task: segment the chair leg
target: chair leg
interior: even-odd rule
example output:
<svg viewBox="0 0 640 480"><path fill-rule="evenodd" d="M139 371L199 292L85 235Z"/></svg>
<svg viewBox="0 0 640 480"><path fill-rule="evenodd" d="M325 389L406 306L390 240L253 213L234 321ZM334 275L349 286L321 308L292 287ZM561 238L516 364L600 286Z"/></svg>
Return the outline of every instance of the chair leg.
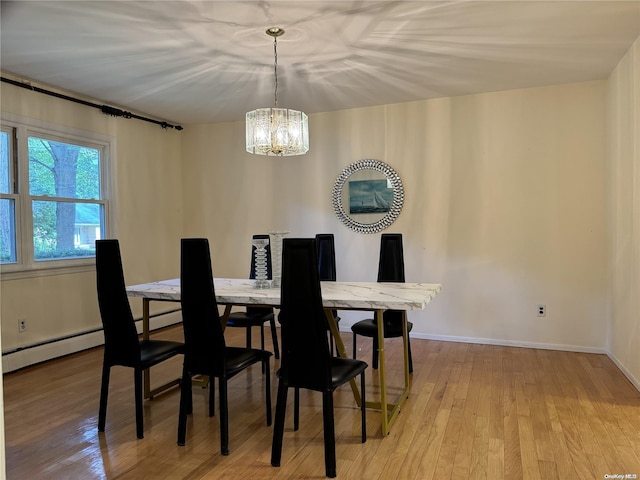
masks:
<svg viewBox="0 0 640 480"><path fill-rule="evenodd" d="M143 405L142 378L142 370L135 367L134 372L134 381L135 399L136 421L136 428L137 438L142 439L144 435L143 434Z"/></svg>
<svg viewBox="0 0 640 480"><path fill-rule="evenodd" d="M377 337L373 337L372 367L374 369L378 369L379 361L379 349ZM413 364L411 350L410 339L408 339L408 345L409 367L409 373L413 373ZM354 332L353 337L353 358L357 358L356 353L356 335Z"/></svg>
<svg viewBox="0 0 640 480"><path fill-rule="evenodd" d="M246 346L247 348L251 348L252 346L252 337L251 326L247 326L246 329Z"/></svg>
<svg viewBox="0 0 640 480"><path fill-rule="evenodd" d="M229 455L229 437L228 414L227 382L227 379L220 375L219 379L220 401L219 399L220 407L220 428L221 450L221 455Z"/></svg>
<svg viewBox="0 0 640 480"><path fill-rule="evenodd" d="M275 318L270 319L270 325L274 350L274 355L276 359L280 359L279 345L278 340L276 326L275 322Z"/></svg>
<svg viewBox="0 0 640 480"><path fill-rule="evenodd" d="M357 357L356 338L356 334L357 333L353 332L352 337L353 352L353 356L352 358L356 359Z"/></svg>
<svg viewBox="0 0 640 480"><path fill-rule="evenodd" d="M186 442L187 415L192 408L191 379L189 373L184 368L180 385L179 419L178 420L178 437L177 444L180 446L184 446Z"/></svg>
<svg viewBox="0 0 640 480"><path fill-rule="evenodd" d="M187 377L185 380L181 380L180 386L182 387L183 382L186 383L186 389L187 397L186 395L187 402L186 406L187 408L186 412L188 416L193 413L193 408L192 385L192 380L189 374L187 372Z"/></svg>
<svg viewBox="0 0 640 480"><path fill-rule="evenodd" d="M366 406L365 383L365 375L364 370L361 375L361 406L362 428L362 443L365 443L367 435L366 432Z"/></svg>
<svg viewBox="0 0 640 480"><path fill-rule="evenodd" d="M282 378L279 380L276 404L275 421L272 444L271 463L273 467L279 467L281 463L281 459L283 440L285 418L288 388L287 383Z"/></svg>
<svg viewBox="0 0 640 480"><path fill-rule="evenodd" d="M215 416L215 377L210 376L209 381L209 417L211 417Z"/></svg>
<svg viewBox="0 0 640 480"><path fill-rule="evenodd" d="M261 342L261 350L265 351L265 345L264 328L264 324L261 324L260 326ZM265 366L263 362L261 368L261 373L264 374L265 372Z"/></svg>
<svg viewBox="0 0 640 480"><path fill-rule="evenodd" d="M325 462L326 476L332 478L336 477L336 464L335 441L334 415L333 402L333 392L323 392L323 413L324 435Z"/></svg>
<svg viewBox="0 0 640 480"><path fill-rule="evenodd" d="M266 414L267 426L271 426L272 422L271 392L270 379L270 373L271 375L270 366L270 357L266 354L263 360L263 367L266 371L265 391L266 397L265 401L266 405Z"/></svg>
<svg viewBox="0 0 640 480"><path fill-rule="evenodd" d="M108 395L109 384L110 374L110 367L105 362L103 365L102 378L100 398L99 411L98 431L104 432L105 428L106 418L106 414Z"/></svg>
<svg viewBox="0 0 640 480"><path fill-rule="evenodd" d="M300 401L300 397L299 388L295 386L294 391L294 431L298 431L299 429L299 418L300 406L299 408Z"/></svg>

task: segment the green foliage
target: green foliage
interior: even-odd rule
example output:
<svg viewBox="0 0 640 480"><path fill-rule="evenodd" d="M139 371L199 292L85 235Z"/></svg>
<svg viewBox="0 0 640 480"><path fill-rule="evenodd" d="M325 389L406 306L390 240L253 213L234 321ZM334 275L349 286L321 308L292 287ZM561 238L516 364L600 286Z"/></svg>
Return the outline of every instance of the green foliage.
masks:
<svg viewBox="0 0 640 480"><path fill-rule="evenodd" d="M78 199L100 199L100 152L96 149L38 138L29 137L29 164L30 190L32 195L51 196ZM57 259L56 248L60 242L69 245L72 232L60 230L76 223L74 218L69 215L75 215L75 208L62 213L62 203L39 201L34 201L33 206L34 232L34 244L37 259L51 250ZM61 238L68 238L68 241L62 242Z"/></svg>
<svg viewBox="0 0 640 480"><path fill-rule="evenodd" d="M95 229L100 229L100 206L85 201L101 199L100 149L37 137L28 137L29 169L29 193L33 196L58 198L34 200L32 206L34 255L36 260L71 258L96 255L92 246L95 236ZM13 247L16 240L14 227L6 221L0 225L0 263L13 262ZM0 174L0 188L4 193L10 183L9 154L9 135L3 131L0 140ZM81 248L76 248L79 242Z"/></svg>
<svg viewBox="0 0 640 480"><path fill-rule="evenodd" d="M95 249L75 249L57 250L36 250L35 255L35 260L62 259L69 258L88 257L95 256Z"/></svg>

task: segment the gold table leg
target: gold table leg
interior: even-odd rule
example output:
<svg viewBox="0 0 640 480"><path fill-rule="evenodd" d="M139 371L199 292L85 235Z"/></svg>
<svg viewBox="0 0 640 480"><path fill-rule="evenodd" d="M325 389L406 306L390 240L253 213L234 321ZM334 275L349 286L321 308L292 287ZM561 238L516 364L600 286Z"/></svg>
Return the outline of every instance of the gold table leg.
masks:
<svg viewBox="0 0 640 480"><path fill-rule="evenodd" d="M162 392L180 383L180 378L171 381L152 390L150 386L150 369L145 369L143 372L143 387L144 399L150 399L157 394ZM150 299L146 298L143 298L143 310L142 317L143 329L142 336L143 340L149 340L150 336ZM229 305L225 305L225 310L222 316L220 317L223 329L225 328L233 305ZM193 379L193 385L204 387L208 386L209 378L205 376L201 376Z"/></svg>
<svg viewBox="0 0 640 480"><path fill-rule="evenodd" d="M384 348L384 328L383 311L377 310L375 314L377 326L378 342L378 363L380 382L380 407L382 420L381 424L382 434L384 436L388 435L389 431L389 420L387 412L386 380Z"/></svg>
<svg viewBox="0 0 640 480"><path fill-rule="evenodd" d="M367 408L380 409L382 416L381 428L383 437L388 435L392 426L397 419L403 405L408 398L409 394L411 377L409 373L408 352L408 333L406 315L404 311L402 316L403 338L404 374L404 387L396 403L389 403L387 399L386 371L385 366L383 310L376 310L376 318L378 330L378 344L379 348L378 353L380 388L381 393L379 402L366 402Z"/></svg>
<svg viewBox="0 0 640 480"><path fill-rule="evenodd" d="M154 389L151 390L150 369L143 369L143 399L151 399L156 395L174 386L179 385L180 381L180 378L175 379ZM143 298L143 308L142 319L143 329L142 336L143 340L150 340L150 299L146 298Z"/></svg>
<svg viewBox="0 0 640 480"><path fill-rule="evenodd" d="M227 304L226 306L225 304L225 309L223 315L220 317L223 331L226 329L226 325L232 309L233 305L229 304Z"/></svg>
<svg viewBox="0 0 640 480"><path fill-rule="evenodd" d="M409 371L408 352L408 333L406 311L402 316L403 339L404 373L404 387L396 403L388 403L387 398L386 373L385 367L383 310L376 310L375 312L378 329L378 354L380 385L380 401L375 402L371 401L366 402L366 407L382 411L381 428L383 436L389 435L391 427L395 422L405 401L408 399L411 379ZM325 312L332 335L333 334L338 355L344 358L347 358L346 350L343 343L331 309L325 309ZM350 383L357 405L361 406L361 398L356 381L353 378Z"/></svg>

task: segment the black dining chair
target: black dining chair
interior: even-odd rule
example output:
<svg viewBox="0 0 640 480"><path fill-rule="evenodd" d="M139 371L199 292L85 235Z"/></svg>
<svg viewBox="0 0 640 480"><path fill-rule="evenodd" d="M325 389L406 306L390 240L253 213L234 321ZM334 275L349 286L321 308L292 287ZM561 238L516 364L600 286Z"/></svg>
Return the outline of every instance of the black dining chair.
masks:
<svg viewBox="0 0 640 480"><path fill-rule="evenodd" d="M215 388L213 379L218 378L220 401L220 438L222 455L229 455L228 399L227 394L227 382L237 374L256 363L261 362L265 373L266 413L267 425L271 425L270 358L272 352L249 348L226 346L215 295L209 244L207 238L190 238L181 240L181 302L185 343L185 355L181 386L178 428L178 445L184 446L186 441L187 415L192 412L192 377L196 375L204 375L209 377L209 417L214 415Z"/></svg>
<svg viewBox="0 0 640 480"><path fill-rule="evenodd" d="M315 236L317 249L319 277L321 281L337 281L336 269L335 243L333 234L318 234ZM330 346L331 348L331 354L333 357L335 343L329 327L327 326L331 340ZM340 319L336 310L332 310L334 320L337 326L339 325Z"/></svg>
<svg viewBox="0 0 640 480"><path fill-rule="evenodd" d="M142 374L144 370L184 352L184 343L161 340L139 340L134 320L126 292L119 241L114 239L96 240L96 273L98 301L105 341L98 423L98 430L104 433L105 425L111 366L121 366L133 368L136 424L136 433L138 438L143 438L143 407Z"/></svg>
<svg viewBox="0 0 640 480"><path fill-rule="evenodd" d="M278 372L279 380L272 448L271 465L279 467L281 461L288 388L315 390L322 393L325 461L325 472L328 477L336 477L335 430L334 421L333 390L359 375L361 380L361 393L362 443L366 441L365 389L364 374L367 364L358 360L334 357L330 355L326 331L326 318L322 303L315 239L283 239L283 264L281 294L281 317L282 354L281 367ZM294 429L298 430L299 398L296 394L294 409Z"/></svg>
<svg viewBox="0 0 640 480"><path fill-rule="evenodd" d="M275 358L280 359L278 338L273 307L246 307L245 311L234 312L230 314L227 322L226 327L246 328L246 347L251 349L252 343L252 327L259 327L261 336L261 349L265 350L265 343L264 324L268 321L270 325ZM256 247L252 245L251 261L250 268L250 279L256 279ZM272 264L271 259L270 246L266 245L267 257L267 278L272 279ZM259 239L264 238L269 239L269 235L260 234L262 235L253 235L252 239Z"/></svg>
<svg viewBox="0 0 640 480"><path fill-rule="evenodd" d="M379 255L378 282L405 282L405 276L402 234L382 234ZM353 339L353 358L357 357L356 335L369 337L373 339L373 358L372 365L373 369L378 369L378 339L377 320L373 318L359 321L352 325ZM383 326L384 338L403 337L402 324L404 312L389 310L383 313L384 322ZM410 339L408 339L409 372L413 373L413 364L411 352ZM407 331L411 331L413 327L412 323L407 321Z"/></svg>

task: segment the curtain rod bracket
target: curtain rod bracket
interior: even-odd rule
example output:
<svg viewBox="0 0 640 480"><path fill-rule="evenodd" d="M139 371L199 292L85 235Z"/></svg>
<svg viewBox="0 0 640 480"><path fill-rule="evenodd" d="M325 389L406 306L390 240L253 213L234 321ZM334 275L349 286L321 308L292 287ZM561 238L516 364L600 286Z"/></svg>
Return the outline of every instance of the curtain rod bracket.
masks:
<svg viewBox="0 0 640 480"><path fill-rule="evenodd" d="M121 117L129 119L133 117L132 116L131 112L129 112L113 107L106 105L102 105L101 109L102 113L113 116L117 117Z"/></svg>

